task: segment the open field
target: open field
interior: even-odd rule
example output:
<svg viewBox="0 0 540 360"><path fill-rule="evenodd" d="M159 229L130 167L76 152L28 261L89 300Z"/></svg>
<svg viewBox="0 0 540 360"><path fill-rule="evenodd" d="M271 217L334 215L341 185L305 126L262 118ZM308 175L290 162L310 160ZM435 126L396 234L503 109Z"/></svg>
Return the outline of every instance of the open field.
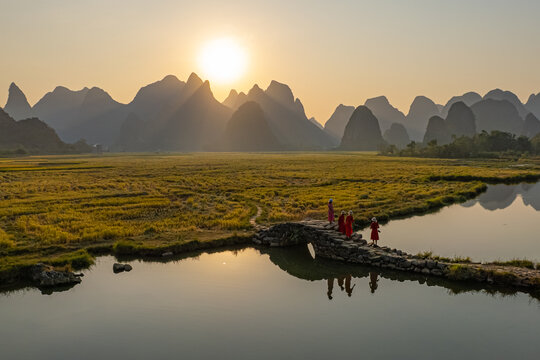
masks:
<svg viewBox="0 0 540 360"><path fill-rule="evenodd" d="M527 159L522 162L467 160L449 160L390 158L364 153L199 154L155 155L58 156L0 159L0 272L44 260L60 265L86 266L92 259L88 253L116 250L124 253L138 249L158 248L215 241L223 238L236 239L246 238L253 232L249 220L261 207L262 213L257 222L267 224L310 217L325 218L327 198L334 198L336 211L353 209L358 226L364 226L373 215L383 220L427 211L474 196L485 189L485 182L504 182L539 179L540 175L540 160Z"/></svg>

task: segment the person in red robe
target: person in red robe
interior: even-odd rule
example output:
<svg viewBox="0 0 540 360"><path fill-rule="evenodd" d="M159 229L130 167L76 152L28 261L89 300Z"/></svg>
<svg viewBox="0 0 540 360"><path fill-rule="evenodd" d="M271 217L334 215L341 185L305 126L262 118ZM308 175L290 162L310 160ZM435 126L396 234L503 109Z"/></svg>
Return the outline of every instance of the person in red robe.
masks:
<svg viewBox="0 0 540 360"><path fill-rule="evenodd" d="M345 222L346 234L347 238L351 238L353 231L353 224L354 220L353 218L353 214L352 210L351 210L346 218Z"/></svg>
<svg viewBox="0 0 540 360"><path fill-rule="evenodd" d="M345 211L341 211L341 213L338 219L338 231L343 234L346 234L345 217Z"/></svg>
<svg viewBox="0 0 540 360"><path fill-rule="evenodd" d="M333 199L329 199L328 206L328 220L331 225L334 221L334 212L333 203Z"/></svg>
<svg viewBox="0 0 540 360"><path fill-rule="evenodd" d="M380 230L379 229L379 225L377 220L374 216L371 220L371 226L370 224L371 232L371 237L370 237L372 241L369 245L372 246L377 246L377 242L379 239L379 234Z"/></svg>

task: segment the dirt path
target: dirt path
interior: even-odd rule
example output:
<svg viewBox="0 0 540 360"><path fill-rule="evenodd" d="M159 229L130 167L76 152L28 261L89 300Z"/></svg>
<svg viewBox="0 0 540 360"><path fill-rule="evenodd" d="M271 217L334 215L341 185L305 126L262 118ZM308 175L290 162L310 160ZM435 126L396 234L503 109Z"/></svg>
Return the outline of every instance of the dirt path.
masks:
<svg viewBox="0 0 540 360"><path fill-rule="evenodd" d="M262 208L261 207L257 205L257 211L255 215L251 217L249 221L251 225L255 228L261 228L262 226L256 223L256 219L261 216L262 212Z"/></svg>

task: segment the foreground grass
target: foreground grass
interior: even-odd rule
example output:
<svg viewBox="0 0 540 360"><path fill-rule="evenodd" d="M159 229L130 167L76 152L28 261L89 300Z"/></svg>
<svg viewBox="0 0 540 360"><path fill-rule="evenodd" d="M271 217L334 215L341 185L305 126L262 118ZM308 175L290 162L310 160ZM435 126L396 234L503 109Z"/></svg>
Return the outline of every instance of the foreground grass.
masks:
<svg viewBox="0 0 540 360"><path fill-rule="evenodd" d="M334 198L336 210L354 210L357 227L365 226L373 215L383 221L402 216L425 212L473 197L484 190L487 182L510 182L539 179L540 175L540 160L527 159L527 165L502 160L474 161L391 158L360 153L294 153L290 154L209 154L93 156L65 156L0 159L0 272L41 261L64 265L88 264L98 250L140 253L164 250L173 246L190 248L229 239L247 239L252 230L249 220L259 206L263 211L257 222L267 224L310 217L325 218L327 198Z"/></svg>

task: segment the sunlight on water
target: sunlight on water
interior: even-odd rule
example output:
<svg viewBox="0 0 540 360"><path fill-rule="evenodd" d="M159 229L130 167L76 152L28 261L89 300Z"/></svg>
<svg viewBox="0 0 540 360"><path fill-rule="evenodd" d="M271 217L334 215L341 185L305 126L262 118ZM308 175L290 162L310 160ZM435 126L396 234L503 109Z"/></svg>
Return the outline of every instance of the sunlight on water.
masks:
<svg viewBox="0 0 540 360"><path fill-rule="evenodd" d="M133 271L114 275L112 271L113 257L102 257L86 275L82 283L67 291L43 295L36 289L0 294L0 346L3 359L95 359L99 358L164 359L175 357L184 359L221 358L227 359L356 358L360 352L363 357L434 359L476 358L480 359L509 358L518 353L520 359L534 359L537 354L537 329L540 313L539 301L521 293L512 296L490 295L462 285L424 277L312 259L307 248L265 249L262 254L254 249L207 254L168 263L132 261Z"/></svg>

